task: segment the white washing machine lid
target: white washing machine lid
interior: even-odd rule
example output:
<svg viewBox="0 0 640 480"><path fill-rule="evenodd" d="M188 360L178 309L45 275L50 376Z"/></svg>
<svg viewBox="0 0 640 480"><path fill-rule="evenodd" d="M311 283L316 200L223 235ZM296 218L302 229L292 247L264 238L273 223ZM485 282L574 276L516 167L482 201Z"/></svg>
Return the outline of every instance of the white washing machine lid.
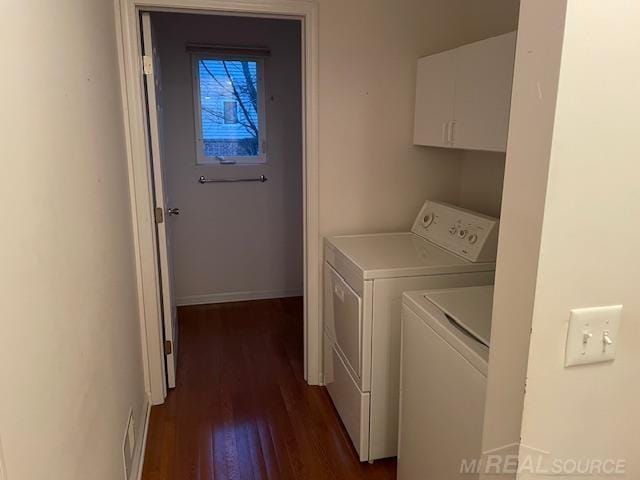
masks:
<svg viewBox="0 0 640 480"><path fill-rule="evenodd" d="M436 306L453 322L487 347L491 346L490 344L493 298L493 286L477 286L433 291L425 293L424 297Z"/></svg>
<svg viewBox="0 0 640 480"><path fill-rule="evenodd" d="M474 263L455 255L411 232L401 233L352 235L330 237L326 239L327 247L337 254L346 257L350 263L362 271L362 278L369 279L470 272L487 271L495 270L495 262L482 262ZM333 264L330 258L326 259Z"/></svg>

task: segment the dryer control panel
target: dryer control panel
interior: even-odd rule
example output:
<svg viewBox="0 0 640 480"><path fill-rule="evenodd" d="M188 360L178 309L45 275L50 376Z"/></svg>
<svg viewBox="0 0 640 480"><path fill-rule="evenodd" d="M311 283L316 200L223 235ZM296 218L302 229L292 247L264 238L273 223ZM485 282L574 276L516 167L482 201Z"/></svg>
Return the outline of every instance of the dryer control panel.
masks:
<svg viewBox="0 0 640 480"><path fill-rule="evenodd" d="M497 250L499 219L488 216L441 202L428 201L424 204L413 225L412 232L453 253L473 262L495 262Z"/></svg>

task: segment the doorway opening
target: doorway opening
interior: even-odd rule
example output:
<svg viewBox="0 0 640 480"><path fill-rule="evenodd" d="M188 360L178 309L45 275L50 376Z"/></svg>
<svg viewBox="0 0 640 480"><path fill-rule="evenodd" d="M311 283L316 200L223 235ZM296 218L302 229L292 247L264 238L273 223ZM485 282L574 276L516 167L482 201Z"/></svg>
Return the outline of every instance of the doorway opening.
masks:
<svg viewBox="0 0 640 480"><path fill-rule="evenodd" d="M156 221L162 291L167 385L170 389L176 385L177 351L179 344L177 307L303 296L302 96L301 47L301 26L298 20L206 15L166 12L142 12L141 19L149 132L154 183L155 208L161 212Z"/></svg>
<svg viewBox="0 0 640 480"><path fill-rule="evenodd" d="M177 338L176 307L301 296L303 375L308 384L320 384L320 253L317 225L317 49L315 4L277 6L267 3L208 2L206 7L194 9L178 0L162 7L145 5L145 1L125 0L120 6L121 59L128 130L132 198L146 382L152 405L162 403L175 381Z"/></svg>

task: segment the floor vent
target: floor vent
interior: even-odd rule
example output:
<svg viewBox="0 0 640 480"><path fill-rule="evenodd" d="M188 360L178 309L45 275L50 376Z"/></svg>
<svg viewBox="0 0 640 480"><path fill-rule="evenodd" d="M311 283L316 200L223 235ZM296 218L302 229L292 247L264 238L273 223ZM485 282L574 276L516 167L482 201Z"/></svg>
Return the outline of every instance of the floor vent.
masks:
<svg viewBox="0 0 640 480"><path fill-rule="evenodd" d="M135 423L133 413L133 409L130 409L126 425L123 442L123 455L125 475L125 480L130 480L135 448Z"/></svg>
<svg viewBox="0 0 640 480"><path fill-rule="evenodd" d="M4 462L3 452L2 447L2 443L0 439L0 480L5 480L7 479L6 474L6 470Z"/></svg>

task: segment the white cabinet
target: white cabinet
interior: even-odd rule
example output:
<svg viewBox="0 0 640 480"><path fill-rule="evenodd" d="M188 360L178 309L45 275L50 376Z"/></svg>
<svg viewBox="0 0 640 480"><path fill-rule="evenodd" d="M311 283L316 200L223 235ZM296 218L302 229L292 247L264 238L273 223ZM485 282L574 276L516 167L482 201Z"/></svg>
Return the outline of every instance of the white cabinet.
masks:
<svg viewBox="0 0 640 480"><path fill-rule="evenodd" d="M449 146L447 129L454 115L454 92L456 69L453 55L449 51L425 57L418 60L417 71L416 105L414 135L414 143L420 145L443 146Z"/></svg>
<svg viewBox="0 0 640 480"><path fill-rule="evenodd" d="M454 109L454 119L453 142L455 147L470 149L497 151L506 151L515 49L515 32L471 44L456 49L457 62Z"/></svg>
<svg viewBox="0 0 640 480"><path fill-rule="evenodd" d="M414 136L414 143L420 145L494 151L506 151L510 103L515 51L516 32L506 34L419 59L417 73Z"/></svg>

